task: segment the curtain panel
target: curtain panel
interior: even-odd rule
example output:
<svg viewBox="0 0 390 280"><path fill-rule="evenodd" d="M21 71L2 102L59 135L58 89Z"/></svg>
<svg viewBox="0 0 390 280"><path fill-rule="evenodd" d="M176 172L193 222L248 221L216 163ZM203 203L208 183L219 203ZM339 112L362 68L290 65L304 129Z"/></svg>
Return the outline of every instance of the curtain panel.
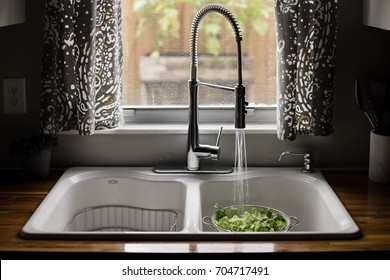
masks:
<svg viewBox="0 0 390 280"><path fill-rule="evenodd" d="M52 134L67 130L78 130L80 135L92 135L95 130L102 129L114 128L122 124L123 118L121 105L122 91L122 52L121 29L121 9L120 0L46 0L44 23L43 66L41 84L41 132Z"/></svg>
<svg viewBox="0 0 390 280"><path fill-rule="evenodd" d="M337 23L337 12L338 0L274 0L276 26L277 48L277 87L278 117L277 121L278 131L278 138L282 140L294 140L297 135L306 135L325 136L333 133L333 101L336 49Z"/></svg>

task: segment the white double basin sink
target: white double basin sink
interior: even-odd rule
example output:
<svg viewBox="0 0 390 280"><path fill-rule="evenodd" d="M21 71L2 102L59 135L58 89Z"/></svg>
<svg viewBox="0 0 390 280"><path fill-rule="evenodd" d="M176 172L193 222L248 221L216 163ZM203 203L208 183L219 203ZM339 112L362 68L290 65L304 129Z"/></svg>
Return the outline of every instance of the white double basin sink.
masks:
<svg viewBox="0 0 390 280"><path fill-rule="evenodd" d="M20 233L21 238L32 239L131 240L244 240L344 239L352 239L361 236L360 230L342 203L319 171L309 174L303 173L297 168L248 168L248 172L243 175L248 184L249 204L272 207L299 219L299 225L287 232L217 232L209 226L203 223L203 217L213 215L215 202L225 206L231 205L234 183L242 177L234 173L221 175L199 174L156 174L149 168L100 167L88 168L69 168L64 173L27 222ZM106 226L113 223L122 225L122 229L118 231ZM176 214L174 224L169 216L172 213ZM81 218L77 222L74 217ZM97 232L94 228L101 228Z"/></svg>

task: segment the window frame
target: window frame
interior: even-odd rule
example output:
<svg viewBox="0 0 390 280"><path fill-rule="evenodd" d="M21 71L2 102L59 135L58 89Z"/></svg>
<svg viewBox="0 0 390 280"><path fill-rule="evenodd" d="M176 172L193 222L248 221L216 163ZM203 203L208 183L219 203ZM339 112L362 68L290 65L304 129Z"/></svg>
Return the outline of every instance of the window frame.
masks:
<svg viewBox="0 0 390 280"><path fill-rule="evenodd" d="M138 125L157 124L188 124L188 104L182 105L134 105L130 104L123 104L123 112L125 121L125 125L132 124ZM228 105L207 105L199 104L199 112L198 116L200 125L205 124L214 124L222 123L234 126L234 120L235 116L234 109L234 104ZM248 113L246 117L246 125L267 124L276 125L276 97L275 103L271 104L251 103L247 108ZM228 34L222 38L225 45L229 47L219 55L236 56L236 45L233 37ZM188 46L179 45L186 51L177 53L173 51L172 55L180 54L188 57L188 62L190 58L187 52ZM130 53L137 53L140 55L146 55L145 49L139 49L135 46ZM189 18L185 16L178 20L184 20L183 26L187 26L191 21L193 16ZM189 30L180 35L185 42L189 41ZM128 32L129 36L135 36L138 32L137 28L133 29L129 28ZM268 21L270 30L273 25L269 22L272 18L263 14L264 20ZM141 90L137 87L132 87L125 89L131 92ZM226 30L223 28L223 32L227 33L231 32L229 25ZM271 8L268 12L272 13L273 7L272 1L269 2ZM181 96L185 97L189 95L186 90ZM153 55L155 50L150 49L148 54ZM133 16L129 19L134 19L137 24L137 16ZM251 35L258 36L262 36L255 32ZM250 70L255 74L260 74L253 70ZM248 44L248 50L253 48ZM248 81L244 77L244 84ZM267 98L266 93L264 93L265 100ZM168 49L163 49L164 54ZM272 90L267 92L272 95ZM252 102L247 96L247 101ZM146 32L151 31L146 28L145 29ZM260 78L257 82L263 82ZM247 31L249 36L250 27ZM247 84L247 94L249 89ZM134 26L130 24L125 26ZM141 72L142 68L137 70ZM267 39L273 38L274 35ZM145 38L151 34L147 34ZM181 100L180 104L184 104Z"/></svg>
<svg viewBox="0 0 390 280"><path fill-rule="evenodd" d="M123 109L125 124L154 124L158 123L175 124L181 124L188 123L188 106L133 106L125 105ZM230 123L234 124L235 113L234 106L219 106L212 105L208 106L199 106L199 113L198 115L200 123ZM262 105L250 106L247 106L246 124L276 124L276 105Z"/></svg>

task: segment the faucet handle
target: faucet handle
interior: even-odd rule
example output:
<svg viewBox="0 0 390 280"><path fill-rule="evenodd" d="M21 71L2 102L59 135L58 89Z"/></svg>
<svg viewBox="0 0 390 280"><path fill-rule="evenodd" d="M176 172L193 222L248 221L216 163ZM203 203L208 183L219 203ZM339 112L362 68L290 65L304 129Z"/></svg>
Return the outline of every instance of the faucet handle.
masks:
<svg viewBox="0 0 390 280"><path fill-rule="evenodd" d="M302 172L308 173L312 173L316 171L315 170L312 166L313 165L314 157L313 153L309 152L302 153L298 153L287 151L286 151L282 153L279 158L279 161L281 161L282 157L287 154L295 156L303 156L304 162L304 167L302 170Z"/></svg>
<svg viewBox="0 0 390 280"><path fill-rule="evenodd" d="M216 143L215 147L216 145L218 148L221 139L223 127L220 127L217 137Z"/></svg>

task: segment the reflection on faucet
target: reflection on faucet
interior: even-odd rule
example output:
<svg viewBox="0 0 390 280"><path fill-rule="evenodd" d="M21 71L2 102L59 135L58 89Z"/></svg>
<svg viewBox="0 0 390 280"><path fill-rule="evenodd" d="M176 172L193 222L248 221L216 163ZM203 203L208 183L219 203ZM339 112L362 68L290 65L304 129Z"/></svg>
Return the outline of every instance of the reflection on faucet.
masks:
<svg viewBox="0 0 390 280"><path fill-rule="evenodd" d="M236 96L235 109L235 127L239 129L245 128L245 117L246 111L245 109L248 104L245 100L245 88L242 82L242 69L241 46L242 37L239 26L233 14L227 9L222 6L214 4L210 4L201 9L195 16L192 23L190 45L190 56L191 60L189 86L189 125L188 129L187 170L192 171L199 170L199 159L213 159L217 160L219 157L219 142L222 131L221 127L217 138L217 142L215 146L211 145L205 145L199 144L198 111L198 100L197 102L198 87L202 86L235 92ZM234 88L213 84L205 83L198 80L198 61L197 46L199 25L203 17L210 12L216 12L224 16L230 23L234 31L237 44L238 70L238 83Z"/></svg>

